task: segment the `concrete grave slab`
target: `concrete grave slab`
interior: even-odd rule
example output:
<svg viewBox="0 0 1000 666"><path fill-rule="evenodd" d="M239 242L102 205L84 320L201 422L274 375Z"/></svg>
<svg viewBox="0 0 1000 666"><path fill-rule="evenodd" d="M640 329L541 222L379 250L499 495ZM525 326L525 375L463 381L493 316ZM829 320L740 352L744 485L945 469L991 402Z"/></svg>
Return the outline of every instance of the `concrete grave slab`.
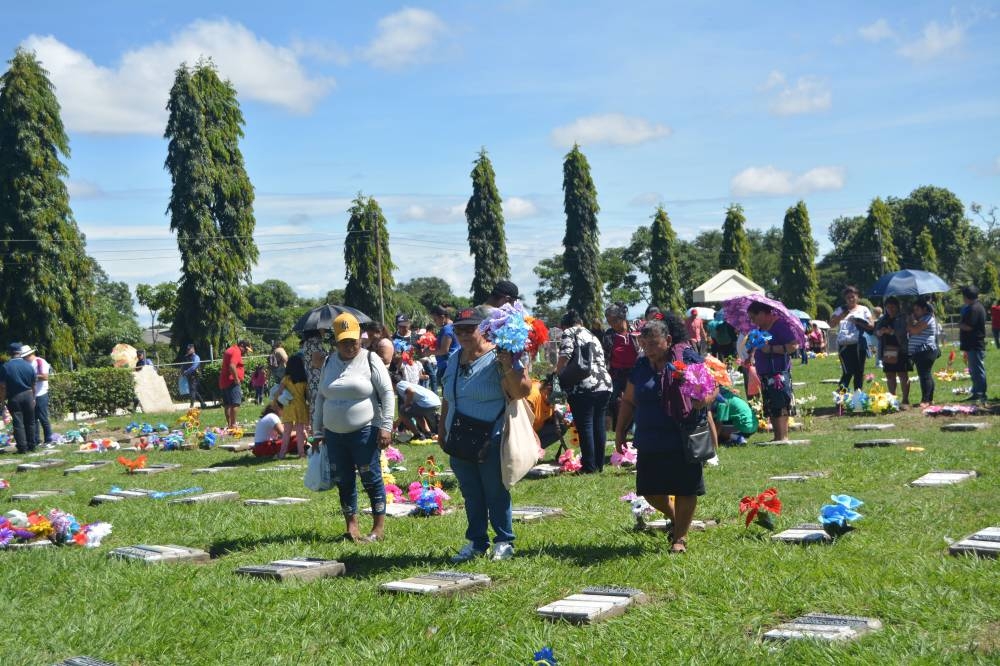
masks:
<svg viewBox="0 0 1000 666"><path fill-rule="evenodd" d="M555 516L562 516L564 512L562 508L555 507L533 506L512 507L512 517L514 521L525 522L530 522Z"/></svg>
<svg viewBox="0 0 1000 666"><path fill-rule="evenodd" d="M211 559L208 552L194 548L176 545L138 545L115 548L109 552L109 556L113 558L140 561L149 564L180 562L207 562Z"/></svg>
<svg viewBox="0 0 1000 666"><path fill-rule="evenodd" d="M896 424L892 423L866 423L853 425L848 430L857 431L879 431L892 429L896 427Z"/></svg>
<svg viewBox="0 0 1000 666"><path fill-rule="evenodd" d="M771 540L785 543L806 544L817 544L815 543L827 544L832 542L832 537L824 531L821 524L802 524L785 530L771 536Z"/></svg>
<svg viewBox="0 0 1000 666"><path fill-rule="evenodd" d="M883 626L879 620L857 616L810 613L780 625L764 634L762 639L772 641L780 641L800 639L811 639L827 641L839 641L854 640L867 633L880 630Z"/></svg>
<svg viewBox="0 0 1000 666"><path fill-rule="evenodd" d="M0 467L5 466L12 466L16 465L21 464L20 459L9 459L5 460L0 460ZM12 453L15 451L10 451L6 453Z"/></svg>
<svg viewBox="0 0 1000 666"><path fill-rule="evenodd" d="M562 469L561 466L553 464L544 463L536 465L529 470L526 475L526 478L543 478L557 475L562 473Z"/></svg>
<svg viewBox="0 0 1000 666"><path fill-rule="evenodd" d="M40 458L44 458L50 456L55 455L60 452L55 449L49 449L41 451L37 451L30 453L24 455L23 457L33 459Z"/></svg>
<svg viewBox="0 0 1000 666"><path fill-rule="evenodd" d="M87 656L78 656L74 657L70 657L53 665L55 666L116 666L115 664L102 660Z"/></svg>
<svg viewBox="0 0 1000 666"><path fill-rule="evenodd" d="M67 463L64 459L48 458L49 459L40 460L33 462L19 464L16 469L17 472L22 472L46 469L58 467Z"/></svg>
<svg viewBox="0 0 1000 666"><path fill-rule="evenodd" d="M586 587L581 593L570 595L565 598L538 608L536 612L539 616L551 620L563 620L578 624L589 624L623 614L628 607L646 602L648 597L639 589L607 586Z"/></svg>
<svg viewBox="0 0 1000 666"><path fill-rule="evenodd" d="M239 493L235 491L215 491L188 496L168 501L169 504L199 504L230 501L239 499Z"/></svg>
<svg viewBox="0 0 1000 666"><path fill-rule="evenodd" d="M949 546L949 553L953 555L970 554L985 558L997 558L1000 553L1000 527L993 526L983 529Z"/></svg>
<svg viewBox="0 0 1000 666"><path fill-rule="evenodd" d="M803 446L811 444L811 440L801 439L786 439L782 440L765 440L754 442L758 446Z"/></svg>
<svg viewBox="0 0 1000 666"><path fill-rule="evenodd" d="M67 475L77 473L85 473L104 466L111 464L112 461L108 460L99 460L77 465L64 470L64 475Z"/></svg>
<svg viewBox="0 0 1000 666"><path fill-rule="evenodd" d="M839 384L840 380L838 379L829 378L820 380L821 385L822 384Z"/></svg>
<svg viewBox="0 0 1000 666"><path fill-rule="evenodd" d="M285 580L296 579L306 581L339 576L346 572L346 566L338 561L318 558L304 557L293 558L273 561L265 565L247 566L237 568L235 573L248 576L278 580Z"/></svg>
<svg viewBox="0 0 1000 666"><path fill-rule="evenodd" d="M467 590L491 585L491 580L487 575L450 571L437 571L383 584L379 586L380 591L396 593L407 593L431 595L448 595Z"/></svg>
<svg viewBox="0 0 1000 666"><path fill-rule="evenodd" d="M290 497L277 497L279 498L263 499L250 499L244 500L244 505L251 506L280 506L308 503L310 500L306 498Z"/></svg>
<svg viewBox="0 0 1000 666"><path fill-rule="evenodd" d="M914 444L913 440L905 438L885 438L883 439L873 439L860 441L854 444L854 448L875 448L897 446L904 446Z"/></svg>
<svg viewBox="0 0 1000 666"><path fill-rule="evenodd" d="M945 485L952 485L960 483L976 477L978 475L976 471L968 470L970 471L933 471L911 482L910 485L916 487L935 487Z"/></svg>
<svg viewBox="0 0 1000 666"><path fill-rule="evenodd" d="M989 428L990 424L985 422L964 422L960 423L951 423L942 425L940 430L951 432L959 432L980 430Z"/></svg>
<svg viewBox="0 0 1000 666"><path fill-rule="evenodd" d="M827 476L826 472L810 471L805 472L791 473L780 475L770 476L768 480L779 481L803 482L811 479L822 478Z"/></svg>
<svg viewBox="0 0 1000 666"><path fill-rule="evenodd" d="M241 442L223 444L217 447L219 448L234 453L249 451L253 448L253 442L248 440Z"/></svg>
<svg viewBox="0 0 1000 666"><path fill-rule="evenodd" d="M220 466L216 467L198 468L192 470L192 474L213 474L244 469L243 467L233 466Z"/></svg>
<svg viewBox="0 0 1000 666"><path fill-rule="evenodd" d="M794 388L802 388L806 386L808 384L805 382L800 381L798 382L792 382L793 389Z"/></svg>
<svg viewBox="0 0 1000 666"><path fill-rule="evenodd" d="M15 494L11 496L11 499L17 501L22 501L37 500L49 497L64 495L73 495L72 491L62 490L37 490L28 492Z"/></svg>
<svg viewBox="0 0 1000 666"><path fill-rule="evenodd" d="M95 495L91 500L90 505L96 505L106 503L115 503L130 499L142 499L150 497L156 491L144 489L130 489L126 490L115 490L105 494Z"/></svg>
<svg viewBox="0 0 1000 666"><path fill-rule="evenodd" d="M37 540L25 543L10 543L5 546L0 547L0 549L15 550L29 550L37 548L42 548L49 547L54 545L52 541L45 539Z"/></svg>
<svg viewBox="0 0 1000 666"><path fill-rule="evenodd" d="M415 503L407 502L394 502L386 504L386 517L406 517L411 515L415 512L417 508ZM365 507L361 509L363 514L371 515L371 507Z"/></svg>
<svg viewBox="0 0 1000 666"><path fill-rule="evenodd" d="M672 522L668 519L657 519L659 520L647 521L644 529L648 531L669 531L672 526ZM714 520L693 520L688 530L693 531L704 531L718 526L718 522Z"/></svg>
<svg viewBox="0 0 1000 666"><path fill-rule="evenodd" d="M182 465L178 463L155 463L135 470L134 473L146 475L155 474L167 471L178 469L182 467Z"/></svg>
<svg viewBox="0 0 1000 666"><path fill-rule="evenodd" d="M279 464L260 468L255 471L260 472L268 472L291 471L305 471L306 467L305 465L286 464Z"/></svg>

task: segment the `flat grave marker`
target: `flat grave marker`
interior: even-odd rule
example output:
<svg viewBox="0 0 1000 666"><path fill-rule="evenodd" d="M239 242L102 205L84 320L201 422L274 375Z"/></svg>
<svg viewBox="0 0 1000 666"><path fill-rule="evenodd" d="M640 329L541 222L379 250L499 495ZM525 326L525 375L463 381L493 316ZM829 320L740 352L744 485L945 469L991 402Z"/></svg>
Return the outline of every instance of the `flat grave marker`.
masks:
<svg viewBox="0 0 1000 666"><path fill-rule="evenodd" d="M16 459L10 459L6 460L0 460L0 466L9 466L16 465L20 464L20 460ZM13 451L4 451L7 453L13 453Z"/></svg>
<svg viewBox="0 0 1000 666"><path fill-rule="evenodd" d="M244 500L244 505L249 506L278 506L300 504L309 502L310 500L306 498L292 497L277 497L279 498L262 499L250 499Z"/></svg>
<svg viewBox="0 0 1000 666"><path fill-rule="evenodd" d="M556 507L532 506L512 507L512 520L522 522L530 522L556 516L562 516L564 512L562 508Z"/></svg>
<svg viewBox="0 0 1000 666"><path fill-rule="evenodd" d="M802 545L818 543L827 544L832 542L832 538L823 528L821 524L801 524L778 533L771 536L771 540L787 543L804 544Z"/></svg>
<svg viewBox="0 0 1000 666"><path fill-rule="evenodd" d="M629 606L645 603L648 599L642 591L634 588L606 586L585 587L581 593L569 595L565 598L538 608L536 612L541 617L551 620L563 620L578 624L589 624L623 614Z"/></svg>
<svg viewBox="0 0 1000 666"><path fill-rule="evenodd" d="M21 472L45 469L57 467L66 463L64 459L49 458L39 461L19 464L16 469L17 472Z"/></svg>
<svg viewBox="0 0 1000 666"><path fill-rule="evenodd" d="M792 382L793 389L794 388L801 388L806 386L806 382L802 382L801 381L797 382Z"/></svg>
<svg viewBox="0 0 1000 666"><path fill-rule="evenodd" d="M838 379L829 378L820 380L821 385L822 384L839 384L840 380Z"/></svg>
<svg viewBox="0 0 1000 666"><path fill-rule="evenodd" d="M403 517L410 516L417 508L415 503L403 501L405 502L392 502L386 504L386 517ZM361 512L370 516L372 512L371 507L364 507Z"/></svg>
<svg viewBox="0 0 1000 666"><path fill-rule="evenodd" d="M27 550L52 546L54 545L52 541L47 539L26 542L28 543L9 543L5 546L0 547L0 549L17 550Z"/></svg>
<svg viewBox="0 0 1000 666"><path fill-rule="evenodd" d="M176 545L135 545L115 548L109 552L109 556L115 558L139 561L149 564L184 561L189 562L206 562L210 560L209 552L194 548Z"/></svg>
<svg viewBox="0 0 1000 666"><path fill-rule="evenodd" d="M215 491L188 496L168 501L169 504L199 504L228 501L239 499L239 493L235 491Z"/></svg>
<svg viewBox="0 0 1000 666"><path fill-rule="evenodd" d="M914 444L913 440L905 438L884 438L882 439L874 439L859 441L854 444L854 448L878 448L896 446L904 446Z"/></svg>
<svg viewBox="0 0 1000 666"><path fill-rule="evenodd" d="M108 460L100 460L76 465L65 470L64 471L64 475L88 472L101 467L111 464L112 461Z"/></svg>
<svg viewBox="0 0 1000 666"><path fill-rule="evenodd" d="M267 472L290 471L303 471L306 469L306 465L285 464L278 464L257 469L256 472Z"/></svg>
<svg viewBox="0 0 1000 666"><path fill-rule="evenodd" d="M235 453L248 451L253 448L253 442L249 441L244 442L239 442L220 445L218 448Z"/></svg>
<svg viewBox="0 0 1000 666"><path fill-rule="evenodd" d="M941 431L956 432L974 431L989 428L989 423L983 422L963 422L959 423L949 423L941 426Z"/></svg>
<svg viewBox="0 0 1000 666"><path fill-rule="evenodd" d="M970 470L968 471L932 471L911 482L910 485L916 487L935 487L945 485L952 485L960 483L976 477L978 472Z"/></svg>
<svg viewBox="0 0 1000 666"><path fill-rule="evenodd" d="M156 463L134 470L134 474L140 474L149 475L177 469L182 467L182 465L178 463Z"/></svg>
<svg viewBox="0 0 1000 666"><path fill-rule="evenodd" d="M25 458L43 458L49 456L54 455L58 453L58 451L54 449L49 449L42 451L37 451L30 453L24 455Z"/></svg>
<svg viewBox="0 0 1000 666"><path fill-rule="evenodd" d="M293 558L273 561L265 565L253 565L240 567L235 570L236 574L283 581L293 579L308 581L324 578L340 576L347 571L345 565L339 561L319 558L303 557Z"/></svg>
<svg viewBox="0 0 1000 666"><path fill-rule="evenodd" d="M822 478L827 476L826 472L810 471L805 472L789 473L786 474L771 476L768 480L779 481L803 482L811 479Z"/></svg>
<svg viewBox="0 0 1000 666"><path fill-rule="evenodd" d="M71 657L57 663L53 666L116 666L116 664L102 660L87 656L74 656L76 657Z"/></svg>
<svg viewBox="0 0 1000 666"><path fill-rule="evenodd" d="M779 625L764 634L763 640L780 641L799 639L812 639L828 641L843 641L856 639L865 634L882 629L882 624L879 620L857 616L811 613Z"/></svg>
<svg viewBox="0 0 1000 666"><path fill-rule="evenodd" d="M192 469L192 474L212 474L243 469L244 468L230 465L228 466L224 466L201 468Z"/></svg>
<svg viewBox="0 0 1000 666"><path fill-rule="evenodd" d="M879 431L892 429L897 426L893 423L866 423L862 424L852 425L848 430L857 431Z"/></svg>
<svg viewBox="0 0 1000 666"><path fill-rule="evenodd" d="M668 519L664 519L646 521L644 529L648 531L661 531L665 532L670 530L672 526L672 522ZM718 522L714 520L692 520L689 531L704 531L718 526Z"/></svg>
<svg viewBox="0 0 1000 666"><path fill-rule="evenodd" d="M785 439L781 440L766 440L754 442L758 446L803 446L811 444L811 440L803 439Z"/></svg>
<svg viewBox="0 0 1000 666"><path fill-rule="evenodd" d="M1000 554L1000 527L993 526L983 529L949 546L949 554L956 555L971 554L986 558L997 558Z"/></svg>
<svg viewBox="0 0 1000 666"><path fill-rule="evenodd" d="M156 491L144 489L129 489L127 490L114 490L104 494L95 495L91 500L90 504L94 505L119 502L129 499L137 499L148 498Z"/></svg>
<svg viewBox="0 0 1000 666"><path fill-rule="evenodd" d="M462 591L490 585L491 580L487 575L450 571L437 571L383 584L378 587L383 592L435 595L449 595Z"/></svg>
<svg viewBox="0 0 1000 666"><path fill-rule="evenodd" d="M543 478L558 475L563 471L560 465L546 463L536 465L529 470L526 475L527 478Z"/></svg>
<svg viewBox="0 0 1000 666"><path fill-rule="evenodd" d="M37 490L33 491L15 494L11 496L11 500L20 501L37 500L49 497L74 494L70 491L62 490Z"/></svg>

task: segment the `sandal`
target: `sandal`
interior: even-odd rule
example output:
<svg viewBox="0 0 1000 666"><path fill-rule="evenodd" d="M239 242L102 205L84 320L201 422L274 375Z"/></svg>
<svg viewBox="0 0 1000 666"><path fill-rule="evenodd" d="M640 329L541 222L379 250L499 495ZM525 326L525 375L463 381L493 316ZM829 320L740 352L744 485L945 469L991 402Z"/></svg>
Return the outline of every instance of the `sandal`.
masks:
<svg viewBox="0 0 1000 666"><path fill-rule="evenodd" d="M680 538L678 539L674 539L671 544L670 551L668 551L672 554L681 553L686 553L687 539L685 538Z"/></svg>

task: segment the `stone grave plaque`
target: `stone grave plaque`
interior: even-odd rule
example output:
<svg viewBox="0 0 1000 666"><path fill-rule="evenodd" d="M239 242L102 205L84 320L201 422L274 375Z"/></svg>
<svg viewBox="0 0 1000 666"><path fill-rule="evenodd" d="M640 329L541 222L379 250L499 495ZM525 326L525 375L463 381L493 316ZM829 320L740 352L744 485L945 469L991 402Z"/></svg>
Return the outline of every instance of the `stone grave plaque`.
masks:
<svg viewBox="0 0 1000 666"><path fill-rule="evenodd" d="M273 561L266 565L248 566L236 568L236 573L249 576L279 580L297 579L308 581L342 575L346 569L344 564L334 560L306 557L298 557L289 559Z"/></svg>
<svg viewBox="0 0 1000 666"><path fill-rule="evenodd" d="M290 471L303 471L306 469L306 465L285 464L278 464L257 469L256 472L267 472Z"/></svg>
<svg viewBox="0 0 1000 666"><path fill-rule="evenodd" d="M11 496L12 500L20 501L37 500L49 497L72 494L70 491L60 490L38 490L28 492L15 494Z"/></svg>
<svg viewBox="0 0 1000 666"><path fill-rule="evenodd" d="M99 460L77 465L64 470L64 475L88 472L101 467L111 464L112 461L108 460Z"/></svg>
<svg viewBox="0 0 1000 666"><path fill-rule="evenodd" d="M948 548L951 555L970 554L987 558L997 558L1000 553L1000 527L988 527L953 544Z"/></svg>
<svg viewBox="0 0 1000 666"><path fill-rule="evenodd" d="M542 617L552 620L565 620L572 623L589 624L623 614L628 606L646 601L646 595L639 590L632 588L600 587L587 587L582 593L570 595L563 599L538 608L536 612Z"/></svg>
<svg viewBox="0 0 1000 666"><path fill-rule="evenodd" d="M801 381L797 382L792 382L793 389L794 388L802 388L806 386L806 382L802 382Z"/></svg>
<svg viewBox="0 0 1000 666"><path fill-rule="evenodd" d="M824 379L820 380L821 385L822 384L839 384L840 380L839 379L827 378L829 379Z"/></svg>
<svg viewBox="0 0 1000 666"><path fill-rule="evenodd" d="M136 499L147 498L157 491L142 489L130 489L126 490L114 490L108 493L94 496L89 504L94 505L105 503L111 503L120 502L129 499Z"/></svg>
<svg viewBox="0 0 1000 666"><path fill-rule="evenodd" d="M7 460L0 460L0 466L11 466L20 464L20 460L16 459L9 459ZM10 451L3 451L6 453L14 453L16 450L16 448Z"/></svg>
<svg viewBox="0 0 1000 666"><path fill-rule="evenodd" d="M253 448L253 442L249 441L240 442L224 444L217 447L223 450L229 451L233 453L249 451Z"/></svg>
<svg viewBox="0 0 1000 666"><path fill-rule="evenodd" d="M811 440L799 439L784 439L782 440L767 440L754 442L757 446L802 446L811 444Z"/></svg>
<svg viewBox="0 0 1000 666"><path fill-rule="evenodd" d="M59 452L54 449L47 449L49 450L38 451L30 453L24 455L25 458L43 458L49 456L54 455Z"/></svg>
<svg viewBox="0 0 1000 666"><path fill-rule="evenodd" d="M552 464L543 463L536 465L529 470L526 475L527 478L541 478L553 476L560 474L562 470L561 466Z"/></svg>
<svg viewBox="0 0 1000 666"><path fill-rule="evenodd" d="M522 506L520 507L513 507L512 512L513 521L530 522L554 516L559 516L563 515L563 509L556 507L532 506Z"/></svg>
<svg viewBox="0 0 1000 666"><path fill-rule="evenodd" d="M53 665L56 666L116 666L115 664L87 656L74 656Z"/></svg>
<svg viewBox="0 0 1000 666"><path fill-rule="evenodd" d="M865 423L851 426L849 429L853 431L878 431L896 428L894 423Z"/></svg>
<svg viewBox="0 0 1000 666"><path fill-rule="evenodd" d="M217 491L198 494L167 501L171 504L199 504L235 500L239 498L239 493L235 491Z"/></svg>
<svg viewBox="0 0 1000 666"><path fill-rule="evenodd" d="M989 424L984 422L966 422L962 423L952 423L946 424L941 427L942 431L972 431L984 429L989 427Z"/></svg>
<svg viewBox="0 0 1000 666"><path fill-rule="evenodd" d="M832 540L831 536L824 530L820 524L802 524L785 530L771 536L771 541L778 541L788 543L806 544L821 543L830 543Z"/></svg>
<svg viewBox="0 0 1000 666"><path fill-rule="evenodd" d="M438 595L449 595L464 590L491 585L491 580L487 575L448 571L437 571L379 585L380 590L387 592Z"/></svg>
<svg viewBox="0 0 1000 666"><path fill-rule="evenodd" d="M932 487L957 484L977 476L977 471L933 471L911 482L910 485L916 487Z"/></svg>
<svg viewBox="0 0 1000 666"><path fill-rule="evenodd" d="M53 542L46 539L38 540L25 543L10 543L5 546L0 547L0 549L17 550L27 550L46 547L53 546Z"/></svg>
<svg viewBox="0 0 1000 666"><path fill-rule="evenodd" d="M178 463L155 463L135 470L134 474L146 474L146 475L159 473L180 468L183 466Z"/></svg>
<svg viewBox="0 0 1000 666"><path fill-rule="evenodd" d="M882 625L879 620L865 617L842 615L834 615L819 613L811 613L784 623L762 635L764 640L780 641L798 639L813 639L829 641L853 640L864 634L882 629Z"/></svg>
<svg viewBox="0 0 1000 666"><path fill-rule="evenodd" d="M216 467L198 468L192 470L192 474L212 474L242 469L241 467L235 466L220 466Z"/></svg>
<svg viewBox="0 0 1000 666"><path fill-rule="evenodd" d="M411 502L394 502L386 504L386 517L404 517L412 515L416 510L416 504ZM372 512L371 507L364 507L361 512L370 516Z"/></svg>
<svg viewBox="0 0 1000 666"><path fill-rule="evenodd" d="M56 467L65 464L66 461L62 459L48 458L49 459L39 460L37 462L23 463L18 465L16 469L19 472L46 469Z"/></svg>
<svg viewBox="0 0 1000 666"><path fill-rule="evenodd" d="M645 529L648 531L669 531L672 527L672 522L666 518L645 522ZM689 531L704 531L707 529L716 527L719 524L714 520L692 520Z"/></svg>
<svg viewBox="0 0 1000 666"><path fill-rule="evenodd" d="M812 479L825 477L827 473L823 472L807 471L808 472L791 473L769 477L769 480L780 481L784 481L803 482Z"/></svg>
<svg viewBox="0 0 1000 666"><path fill-rule="evenodd" d="M248 499L244 501L244 504L248 506L277 506L299 504L310 502L310 500L306 498L290 497L277 497L279 498L265 499Z"/></svg>
<svg viewBox="0 0 1000 666"><path fill-rule="evenodd" d="M206 562L210 560L210 556L208 552L198 549L176 545L137 545L115 548L109 552L109 557L141 561L148 564L183 561L196 562Z"/></svg>
<svg viewBox="0 0 1000 666"><path fill-rule="evenodd" d="M871 448L897 446L906 446L914 443L913 440L905 438L885 438L883 439L873 439L861 441L854 444L854 448Z"/></svg>

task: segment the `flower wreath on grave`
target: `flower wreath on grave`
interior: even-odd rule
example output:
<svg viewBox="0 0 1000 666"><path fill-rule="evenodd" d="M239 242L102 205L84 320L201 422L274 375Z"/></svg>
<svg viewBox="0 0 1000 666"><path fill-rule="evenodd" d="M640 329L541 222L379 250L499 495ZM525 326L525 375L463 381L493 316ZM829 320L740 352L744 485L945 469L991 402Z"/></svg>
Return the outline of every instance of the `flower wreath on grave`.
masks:
<svg viewBox="0 0 1000 666"><path fill-rule="evenodd" d="M622 501L629 502L636 529L645 529L646 525L646 520L657 511L644 497L638 495L634 492L630 492L618 498Z"/></svg>
<svg viewBox="0 0 1000 666"><path fill-rule="evenodd" d="M106 438L101 440L96 439L80 445L78 450L82 452L105 452L111 450L118 450L120 447L119 443L109 438Z"/></svg>
<svg viewBox="0 0 1000 666"><path fill-rule="evenodd" d="M940 406L931 405L923 410L923 414L930 416L943 416L966 415L972 415L978 412L976 405L948 405Z"/></svg>
<svg viewBox="0 0 1000 666"><path fill-rule="evenodd" d="M134 459L129 459L124 456L119 456L116 460L126 468L127 473L132 474L138 469L144 468L147 458L146 454L142 454Z"/></svg>
<svg viewBox="0 0 1000 666"><path fill-rule="evenodd" d="M178 426L187 429L192 429L196 430L200 429L200 408L190 408L186 414L178 419Z"/></svg>
<svg viewBox="0 0 1000 666"><path fill-rule="evenodd" d="M858 389L851 393L845 389L841 389L833 393L834 404L838 409L838 414L843 415L846 411L855 414L871 413L877 415L899 411L899 402L897 397L889 392L878 382L872 382L868 392Z"/></svg>
<svg viewBox="0 0 1000 666"><path fill-rule="evenodd" d="M380 469L383 479L383 484L387 486L390 485L395 485L396 480L389 463L386 453L383 451L380 455Z"/></svg>
<svg viewBox="0 0 1000 666"><path fill-rule="evenodd" d="M623 453L618 453L617 449L611 454L610 463L613 466L620 468L624 466L635 466L637 459L637 450L633 447L631 442L626 442Z"/></svg>
<svg viewBox="0 0 1000 666"><path fill-rule="evenodd" d="M111 533L112 525L106 522L98 522L81 525L75 516L55 508L45 514L35 511L25 513L14 509L0 518L0 548L13 544L30 543L37 541L48 540L58 545L75 545L92 548L100 545L103 538Z"/></svg>
<svg viewBox="0 0 1000 666"><path fill-rule="evenodd" d="M582 457L571 448L567 448L558 458L557 461L561 466L563 473L575 473L582 469Z"/></svg>
<svg viewBox="0 0 1000 666"><path fill-rule="evenodd" d="M0 478L0 490L5 490L10 489L10 484L8 480Z"/></svg>
<svg viewBox="0 0 1000 666"><path fill-rule="evenodd" d="M412 482L409 487L409 499L417 505L416 515L426 516L441 515L443 511L443 503L451 499L449 495L444 491L442 483L437 479L437 473L443 470L435 461L433 456L429 456L425 465L417 469L421 480Z"/></svg>
<svg viewBox="0 0 1000 666"><path fill-rule="evenodd" d="M777 495L777 488L771 487L756 496L746 496L741 499L739 505L740 516L746 513L746 528L756 519L757 524L769 530L773 530L775 526L772 518L781 514L782 504Z"/></svg>
<svg viewBox="0 0 1000 666"><path fill-rule="evenodd" d="M834 503L821 506L819 519L826 532L832 536L839 536L853 529L850 522L863 518L862 514L858 513L855 509L862 506L865 502L845 494L831 495L831 499Z"/></svg>

